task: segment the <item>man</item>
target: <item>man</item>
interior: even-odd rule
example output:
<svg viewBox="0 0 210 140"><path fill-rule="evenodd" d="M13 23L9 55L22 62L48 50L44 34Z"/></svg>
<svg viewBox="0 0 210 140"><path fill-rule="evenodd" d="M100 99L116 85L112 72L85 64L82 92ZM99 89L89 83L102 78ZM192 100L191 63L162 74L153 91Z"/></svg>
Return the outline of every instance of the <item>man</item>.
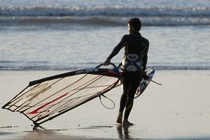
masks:
<svg viewBox="0 0 210 140"><path fill-rule="evenodd" d="M124 48L124 58L122 62L123 78L123 93L121 97L120 103L119 114L116 122L125 126L133 125L132 123L128 121L128 118L133 106L133 102L135 94L136 91L139 85L140 81L144 74L145 68L146 70L147 61L147 57L149 46L149 42L146 38L142 37L139 31L140 31L141 27L141 23L140 19L136 18L130 18L128 22L128 29L130 34L128 34L124 35L118 45L114 48L112 52L104 63L104 65L108 65L111 63L111 59L116 55L117 55L122 48ZM124 113L124 118L123 115L123 111Z"/></svg>

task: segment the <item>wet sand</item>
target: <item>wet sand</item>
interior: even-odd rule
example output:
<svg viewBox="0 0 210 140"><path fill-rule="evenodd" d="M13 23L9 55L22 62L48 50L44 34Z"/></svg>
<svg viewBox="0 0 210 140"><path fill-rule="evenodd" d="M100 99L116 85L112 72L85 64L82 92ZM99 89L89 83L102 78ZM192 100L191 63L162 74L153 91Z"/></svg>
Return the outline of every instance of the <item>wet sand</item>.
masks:
<svg viewBox="0 0 210 140"><path fill-rule="evenodd" d="M128 127L122 127L115 123L118 111L119 104L119 100L121 93L121 87L117 88L106 94L110 98L114 101L116 105L114 109L110 110L103 107L97 98L42 125L44 128L38 128L38 130L34 130L32 122L27 119L24 115L6 110L0 109L0 140L51 140L92 139L124 139L128 138L133 139L164 139L210 139L210 96L209 92L210 88L210 71L202 71L188 70L183 71L157 71L154 80L163 84L162 86L152 83L149 85L144 94L135 100L134 107L130 116L130 121L134 123L134 126ZM22 90L30 81L56 74L62 73L65 71L0 71L0 94L1 92L0 105L2 106ZM105 99L102 99L105 104L109 106L113 105Z"/></svg>

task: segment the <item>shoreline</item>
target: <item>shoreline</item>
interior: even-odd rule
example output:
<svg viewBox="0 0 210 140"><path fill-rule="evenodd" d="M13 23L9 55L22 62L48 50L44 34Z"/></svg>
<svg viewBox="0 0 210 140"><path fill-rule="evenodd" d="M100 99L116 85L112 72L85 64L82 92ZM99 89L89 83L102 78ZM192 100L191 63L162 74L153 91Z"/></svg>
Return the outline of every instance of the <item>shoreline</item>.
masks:
<svg viewBox="0 0 210 140"><path fill-rule="evenodd" d="M105 139L123 139L127 138L134 139L196 139L210 139L210 114L209 110L210 102L209 88L210 82L210 70L161 70L156 72L153 80L159 82L164 85L160 86L151 82L149 86L141 96L135 100L134 106L130 116L130 120L135 125L128 128L123 128L115 123L119 105L119 99L122 91L120 87L114 89L106 94L110 99L111 97L117 106L111 110L105 109L97 98L85 104L42 125L42 126L48 130L33 130L32 122L31 122L22 114L6 110L0 109L1 118L0 127L0 139L10 140L41 139ZM3 98L0 99L0 103L1 107L28 85L29 81L31 81L57 74L62 73L66 71L0 71L0 91Z"/></svg>

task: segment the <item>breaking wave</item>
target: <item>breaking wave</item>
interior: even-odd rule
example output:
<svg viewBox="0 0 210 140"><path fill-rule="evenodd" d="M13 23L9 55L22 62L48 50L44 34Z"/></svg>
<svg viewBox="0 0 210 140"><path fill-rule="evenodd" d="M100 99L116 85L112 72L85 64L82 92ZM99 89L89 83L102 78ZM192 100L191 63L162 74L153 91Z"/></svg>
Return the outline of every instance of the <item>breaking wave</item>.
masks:
<svg viewBox="0 0 210 140"><path fill-rule="evenodd" d="M144 25L153 26L168 26L191 25L210 25L210 7L141 7L127 7L121 6L105 7L101 6L89 7L81 6L63 7L59 7L33 6L17 7L14 6L10 7L0 7L0 25L23 23L28 24L42 24L51 23L86 24L109 25L120 25L125 24L130 17L140 17L142 20Z"/></svg>

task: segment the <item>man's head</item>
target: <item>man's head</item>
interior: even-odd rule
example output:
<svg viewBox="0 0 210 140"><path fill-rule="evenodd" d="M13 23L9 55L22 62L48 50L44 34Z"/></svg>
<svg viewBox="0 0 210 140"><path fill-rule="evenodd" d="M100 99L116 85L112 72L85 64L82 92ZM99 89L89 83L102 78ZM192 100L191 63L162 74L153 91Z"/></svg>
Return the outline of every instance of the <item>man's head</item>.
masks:
<svg viewBox="0 0 210 140"><path fill-rule="evenodd" d="M139 32L141 28L141 22L139 18L132 18L128 20L128 30L131 32Z"/></svg>

